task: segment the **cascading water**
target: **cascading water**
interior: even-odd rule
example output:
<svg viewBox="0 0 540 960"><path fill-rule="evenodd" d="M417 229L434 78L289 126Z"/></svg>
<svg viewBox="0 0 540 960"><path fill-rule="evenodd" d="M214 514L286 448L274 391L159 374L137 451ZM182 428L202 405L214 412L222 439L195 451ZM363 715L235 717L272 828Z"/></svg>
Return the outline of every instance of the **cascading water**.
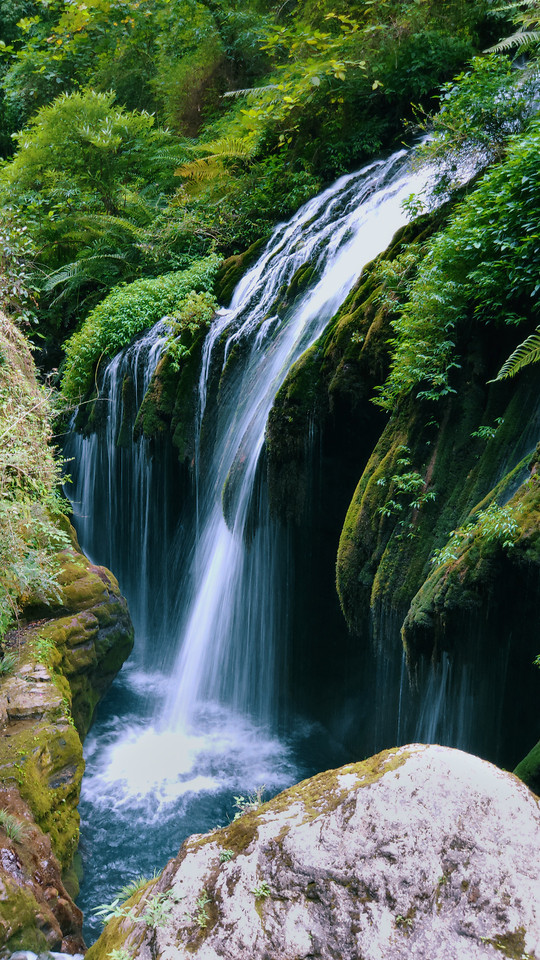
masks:
<svg viewBox="0 0 540 960"><path fill-rule="evenodd" d="M402 151L339 180L275 231L260 259L239 284L229 310L220 311L206 339L200 381L195 473L195 521L190 528L173 509L174 498L158 476L145 441L120 449L130 389L134 412L140 403L167 334L163 323L113 360L103 374L100 403L108 413L106 430L86 437L73 433L68 452L74 458L72 498L81 545L93 560L112 566L129 603L142 649L116 682L116 702L110 699L87 741L87 768L82 797L83 841L89 844L85 906L93 904L91 873L98 875L101 900L136 873L160 865L191 831L206 829L231 812L231 794L264 782L271 792L341 758L335 750L301 766L296 760L291 726L277 728L286 665L288 572L284 561L286 548L268 515L264 481L260 467L267 418L275 396L290 367L320 333L352 287L364 265L387 246L397 228L407 221L402 200L425 185L427 172L411 174L406 153ZM275 309L298 269L309 264L317 281L286 311ZM295 717L294 736L308 735ZM171 647L179 652L166 660Z"/></svg>
<svg viewBox="0 0 540 960"><path fill-rule="evenodd" d="M103 371L99 400L96 405L97 431L83 434L73 430L64 448L72 480L66 491L72 500L74 519L80 541L89 556L110 567L130 588L130 612L137 631L137 655L143 661L149 634L156 634L155 609L166 610L166 597L170 587L167 576L168 562L163 562L157 572L150 559L163 547L164 539L173 522L167 490L167 463L155 470L148 443L143 438L133 444L129 412L139 409L169 331L166 322L160 321L152 329L112 360Z"/></svg>

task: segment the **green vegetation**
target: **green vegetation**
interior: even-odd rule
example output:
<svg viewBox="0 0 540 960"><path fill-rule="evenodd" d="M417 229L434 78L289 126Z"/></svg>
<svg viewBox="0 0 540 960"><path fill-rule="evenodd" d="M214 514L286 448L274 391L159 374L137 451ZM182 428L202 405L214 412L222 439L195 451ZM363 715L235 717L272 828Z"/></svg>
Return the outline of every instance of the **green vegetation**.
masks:
<svg viewBox="0 0 540 960"><path fill-rule="evenodd" d="M442 81L448 80L486 41L495 39L488 0L470 6L459 1L385 0L376 4L302 0L292 10L270 0L251 0L247 7L236 0L96 0L84 5L28 0L23 4L5 2L0 37L0 113L13 137L2 140L6 161L0 171L0 205L10 223L24 222L29 238L24 257L34 300L39 300L39 333L53 350L117 284L185 269L213 252L235 255L266 235L277 219L286 219L324 183L395 142L402 133L404 117L412 117L411 102L428 108Z"/></svg>
<svg viewBox="0 0 540 960"><path fill-rule="evenodd" d="M395 464L401 470L389 478L382 476L376 482L378 486L388 487L388 497L385 501L376 511L384 517L398 517L398 524L401 529L400 537L404 536L410 538L415 535L415 522L410 517L411 512L415 515L424 505L434 500L436 496L435 491L427 489L428 483L420 473L405 469L411 466L410 451L407 446L402 445L397 448L398 457Z"/></svg>
<svg viewBox="0 0 540 960"><path fill-rule="evenodd" d="M493 501L486 509L479 511L473 519L463 526L451 532L447 544L442 548L434 552L431 562L434 566L443 565L453 560L457 560L459 552L474 540L482 540L487 543L498 542L505 549L511 549L519 533L519 525L513 513L511 506L502 507Z"/></svg>
<svg viewBox="0 0 540 960"><path fill-rule="evenodd" d="M0 643L12 621L16 618L22 606L47 600L59 594L57 553L68 543L68 537L59 527L57 521L65 505L59 495L60 466L54 459L52 448L48 445L52 435L50 394L37 383L28 346L23 336L6 317L0 315Z"/></svg>
<svg viewBox="0 0 540 960"><path fill-rule="evenodd" d="M234 797L234 805L237 811L234 816L234 820L236 820L248 813L256 811L259 809L263 802L263 797L266 789L264 785L260 785L253 794L250 794L246 797L241 795Z"/></svg>
<svg viewBox="0 0 540 960"><path fill-rule="evenodd" d="M540 144L540 121L532 120L525 134L511 139L504 160L488 171L478 185L455 210L447 227L431 241L408 285L406 301L392 324L395 332L391 373L381 393L380 404L390 410L398 398L412 392L418 398L437 399L452 391L452 372L460 363L459 345L465 323L499 325L525 325L538 314L540 286L535 265L540 248L537 227L540 204L540 178L537 161Z"/></svg>
<svg viewBox="0 0 540 960"><path fill-rule="evenodd" d="M141 901L144 909L140 912L136 912L135 906L128 908L119 898L115 898L111 903L100 905L92 912L101 918L104 924L113 919L121 919L126 918L135 923L142 923L155 930L164 926L169 918L174 904L178 902L181 898L177 896L170 890L166 892L154 894ZM206 896L203 890L203 897ZM196 905L199 906L199 900ZM202 910L205 904L200 909Z"/></svg>
<svg viewBox="0 0 540 960"><path fill-rule="evenodd" d="M200 930L204 930L207 926L210 918L206 908L211 901L207 895L206 890L203 889L200 895L195 902L195 909L192 914L188 913L185 915L187 919L196 923Z"/></svg>
<svg viewBox="0 0 540 960"><path fill-rule="evenodd" d="M151 326L166 314L172 314L184 304L185 316L194 300L186 301L194 294L210 290L219 264L219 260L215 255L197 262L188 270L171 273L152 279L141 279L117 288L91 312L82 327L66 344L66 358L62 387L66 397L77 400L85 394L91 384L95 365L102 356L111 357L139 333Z"/></svg>
<svg viewBox="0 0 540 960"><path fill-rule="evenodd" d="M260 881L251 891L257 900L267 898L271 893L271 889L266 881Z"/></svg>
<svg viewBox="0 0 540 960"><path fill-rule="evenodd" d="M4 830L8 838L18 843L22 842L24 840L26 833L26 826L16 817L3 809L0 809L0 829Z"/></svg>
<svg viewBox="0 0 540 960"><path fill-rule="evenodd" d="M513 352L505 362L497 375L496 379L499 380L509 377L515 376L519 371L529 364L538 362L540 359L540 325L536 331L524 340Z"/></svg>

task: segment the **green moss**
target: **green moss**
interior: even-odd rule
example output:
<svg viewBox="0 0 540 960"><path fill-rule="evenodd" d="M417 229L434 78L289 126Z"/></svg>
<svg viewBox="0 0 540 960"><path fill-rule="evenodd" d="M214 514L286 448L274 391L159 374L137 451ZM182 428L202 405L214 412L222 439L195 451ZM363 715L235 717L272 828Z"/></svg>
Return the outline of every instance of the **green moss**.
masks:
<svg viewBox="0 0 540 960"><path fill-rule="evenodd" d="M449 559L432 567L412 601L403 625L403 636L409 659L413 661L421 655L429 656L435 634L440 637L450 616L461 611L483 610L489 597L504 596L505 586L514 571L519 580L523 580L523 571L528 568L530 590L534 590L534 583L540 583L540 483L535 473L518 488L504 509L517 529L512 546L506 546L498 536L487 537L482 523L469 526L470 533L460 542L445 549ZM515 486L516 478L521 477L530 458L526 457L474 508L473 515L487 503L496 503L499 497L503 501L508 490Z"/></svg>
<svg viewBox="0 0 540 960"><path fill-rule="evenodd" d="M85 956L85 960L103 960L108 957L113 950L119 950L125 947L128 952L135 956L134 947L130 942L129 948L126 944L128 934L123 926L123 922L120 918L109 921L98 939L89 949Z"/></svg>
<svg viewBox="0 0 540 960"><path fill-rule="evenodd" d="M228 306L230 302L235 288L242 276L258 257L261 252L265 242L265 238L254 241L244 253L232 256L225 260L220 266L217 272L215 283L215 291L219 302L224 306Z"/></svg>
<svg viewBox="0 0 540 960"><path fill-rule="evenodd" d="M38 953L48 950L48 944L45 936L36 924L36 918L41 912L41 908L29 889L10 882L6 878L4 882L0 881L0 946L11 952L19 950L29 950Z"/></svg>
<svg viewBox="0 0 540 960"><path fill-rule="evenodd" d="M536 960L536 955L526 951L525 930L522 926L516 929L516 930L502 934L490 939L484 941L490 944L504 956L512 960Z"/></svg>
<svg viewBox="0 0 540 960"><path fill-rule="evenodd" d="M171 435L180 462L189 461L193 458L195 438L195 419L197 407L197 390L202 350L206 330L206 326L193 336L186 334L182 341L182 346L186 348L186 353L177 361L167 353L159 361L138 413L134 429L135 440L141 435L155 441Z"/></svg>
<svg viewBox="0 0 540 960"><path fill-rule="evenodd" d="M521 780L535 793L540 796L540 740L516 767L513 773Z"/></svg>
<svg viewBox="0 0 540 960"><path fill-rule="evenodd" d="M46 718L43 723L24 726L14 732L0 748L0 777L5 783L15 782L23 799L27 802L39 827L50 836L54 852L63 866L70 864L77 847L79 831L79 818L77 806L84 765L81 742L75 729L68 722L53 725Z"/></svg>

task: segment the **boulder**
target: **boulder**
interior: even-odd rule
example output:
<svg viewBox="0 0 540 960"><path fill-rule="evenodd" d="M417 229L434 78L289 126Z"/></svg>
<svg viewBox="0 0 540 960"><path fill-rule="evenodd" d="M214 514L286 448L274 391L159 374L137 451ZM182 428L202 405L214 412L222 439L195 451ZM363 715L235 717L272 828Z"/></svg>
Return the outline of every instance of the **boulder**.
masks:
<svg viewBox="0 0 540 960"><path fill-rule="evenodd" d="M413 745L382 753L366 761L321 774L288 790L222 829L190 837L159 877L125 904L123 915L110 921L86 960L105 960L115 949L125 958L172 960L194 957L204 960L383 960L458 960L494 960L498 957L540 959L540 904L538 896L538 852L540 841L539 801L518 778L462 751L436 746Z"/></svg>

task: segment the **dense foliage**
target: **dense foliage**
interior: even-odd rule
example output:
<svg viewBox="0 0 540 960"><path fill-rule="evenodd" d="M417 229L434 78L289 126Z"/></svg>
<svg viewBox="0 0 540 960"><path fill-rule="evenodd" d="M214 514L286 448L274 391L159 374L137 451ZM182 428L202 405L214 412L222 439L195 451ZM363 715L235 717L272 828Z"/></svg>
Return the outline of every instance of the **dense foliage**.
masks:
<svg viewBox="0 0 540 960"><path fill-rule="evenodd" d="M164 316L179 310L190 297L195 298L197 294L211 289L219 263L219 258L211 256L196 262L189 270L165 274L157 278L140 279L126 285L119 286L92 310L83 325L66 344L66 360L62 385L65 396L78 401L88 389L96 362L103 356L110 358L137 335L151 326Z"/></svg>
<svg viewBox="0 0 540 960"><path fill-rule="evenodd" d="M408 298L393 323L395 334L392 370L382 394L382 404L391 409L397 398L412 391L419 397L435 399L451 390L451 371L460 361L458 346L464 323L529 324L537 317L540 307L540 284L537 267L540 250L540 172L538 161L540 146L540 121L533 120L526 133L510 141L504 161L492 168L456 209L447 227L435 237L419 261L414 277L408 285Z"/></svg>
<svg viewBox="0 0 540 960"><path fill-rule="evenodd" d="M49 599L57 593L58 552L69 540L58 526L57 517L64 507L59 493L59 466L55 461L49 442L51 438L51 408L47 391L36 383L29 348L23 337L10 320L0 313L0 652L5 631L23 605Z"/></svg>
<svg viewBox="0 0 540 960"><path fill-rule="evenodd" d="M489 1L466 5L458 0L382 0L353 4L345 0L301 0L293 8L267 0L140 0L93 0L81 5L58 0L2 0L0 89L5 130L13 130L15 154L0 171L0 203L10 219L23 218L36 249L31 283L39 288L41 333L60 341L117 283L185 268L215 250L226 255L243 250L320 189L322 184L365 160L402 135L402 119L411 113L411 102L428 104L439 87L485 42L496 38L488 23ZM6 157L11 153L9 137L1 143Z"/></svg>

